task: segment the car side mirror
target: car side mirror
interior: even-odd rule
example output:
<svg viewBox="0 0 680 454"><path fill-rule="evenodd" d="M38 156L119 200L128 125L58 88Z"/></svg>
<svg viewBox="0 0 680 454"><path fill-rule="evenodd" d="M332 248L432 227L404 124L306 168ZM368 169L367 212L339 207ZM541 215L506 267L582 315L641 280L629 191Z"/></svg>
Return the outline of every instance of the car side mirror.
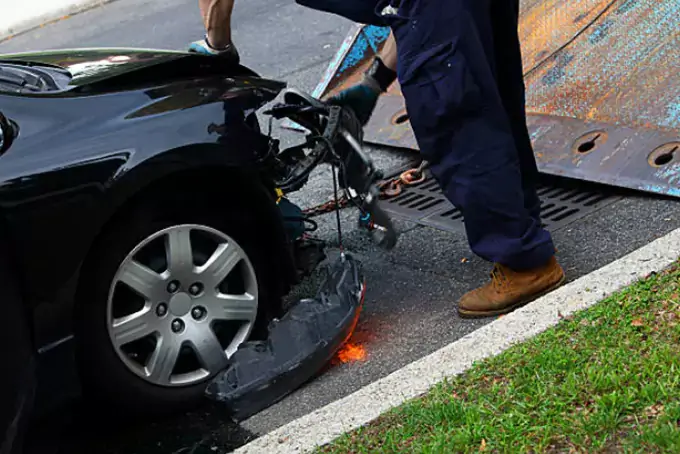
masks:
<svg viewBox="0 0 680 454"><path fill-rule="evenodd" d="M16 130L12 122L5 117L1 112L0 114L0 154L4 153L11 145L15 138L16 134Z"/></svg>

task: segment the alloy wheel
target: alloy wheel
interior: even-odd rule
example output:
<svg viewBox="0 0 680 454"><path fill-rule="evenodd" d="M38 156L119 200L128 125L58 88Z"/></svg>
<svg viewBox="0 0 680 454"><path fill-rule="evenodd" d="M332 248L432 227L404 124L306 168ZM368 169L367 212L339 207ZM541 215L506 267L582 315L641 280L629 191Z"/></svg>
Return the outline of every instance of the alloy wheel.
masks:
<svg viewBox="0 0 680 454"><path fill-rule="evenodd" d="M117 354L131 371L152 384L162 386L183 386L195 384L213 375L226 367L228 359L252 332L258 313L258 288L255 270L243 248L231 237L210 227L201 225L177 225L157 232L142 241L130 252L120 265L110 287L107 305L107 317L109 338Z"/></svg>

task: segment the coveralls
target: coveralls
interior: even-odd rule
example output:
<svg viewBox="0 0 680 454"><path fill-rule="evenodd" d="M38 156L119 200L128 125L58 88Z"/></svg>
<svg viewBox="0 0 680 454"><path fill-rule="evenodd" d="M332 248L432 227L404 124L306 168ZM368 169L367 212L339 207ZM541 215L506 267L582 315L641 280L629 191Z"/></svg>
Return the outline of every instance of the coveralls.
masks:
<svg viewBox="0 0 680 454"><path fill-rule="evenodd" d="M391 26L398 48L398 76L413 130L422 153L448 199L463 213L466 231L471 249L484 259L505 265L516 271L538 268L546 264L554 254L555 249L550 234L541 227L540 204L535 187L538 172L526 123L524 104L524 85L520 44L518 38L519 0L380 0L375 11Z"/></svg>

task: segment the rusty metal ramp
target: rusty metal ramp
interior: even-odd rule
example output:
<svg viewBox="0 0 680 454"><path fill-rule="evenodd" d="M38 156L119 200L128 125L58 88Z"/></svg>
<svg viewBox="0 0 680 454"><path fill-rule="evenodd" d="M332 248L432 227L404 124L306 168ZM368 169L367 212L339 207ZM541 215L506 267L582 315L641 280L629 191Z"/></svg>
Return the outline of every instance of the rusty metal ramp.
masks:
<svg viewBox="0 0 680 454"><path fill-rule="evenodd" d="M523 0L520 28L527 90L528 121L539 167L542 173L680 197L680 0ZM358 26L347 38L313 94L324 99L358 80L372 58L382 47L389 34L389 29L371 26ZM366 141L418 150L399 87L396 82L380 101L375 114L366 129Z"/></svg>

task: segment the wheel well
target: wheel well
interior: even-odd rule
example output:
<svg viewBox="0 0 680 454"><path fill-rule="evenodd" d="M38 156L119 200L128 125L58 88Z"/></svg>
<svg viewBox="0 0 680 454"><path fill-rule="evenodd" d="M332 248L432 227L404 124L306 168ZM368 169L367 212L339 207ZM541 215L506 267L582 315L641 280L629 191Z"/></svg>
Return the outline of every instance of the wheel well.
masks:
<svg viewBox="0 0 680 454"><path fill-rule="evenodd" d="M106 246L102 240L106 232L131 215L136 208L151 201L162 203L172 201L186 205L186 209L192 209L191 202L197 200L227 209L241 209L253 214L260 228L254 233L261 236L263 246L273 253L267 271L276 275L277 288L270 290L280 297L287 293L294 278L292 272L294 261L282 218L268 189L257 174L239 168L225 167L202 167L174 172L149 183L142 187L116 206L115 212L104 224L90 247L82 265L82 269L87 269L88 265L97 259L97 251ZM82 279L80 279L76 296L83 290ZM282 270L291 273L286 275Z"/></svg>

